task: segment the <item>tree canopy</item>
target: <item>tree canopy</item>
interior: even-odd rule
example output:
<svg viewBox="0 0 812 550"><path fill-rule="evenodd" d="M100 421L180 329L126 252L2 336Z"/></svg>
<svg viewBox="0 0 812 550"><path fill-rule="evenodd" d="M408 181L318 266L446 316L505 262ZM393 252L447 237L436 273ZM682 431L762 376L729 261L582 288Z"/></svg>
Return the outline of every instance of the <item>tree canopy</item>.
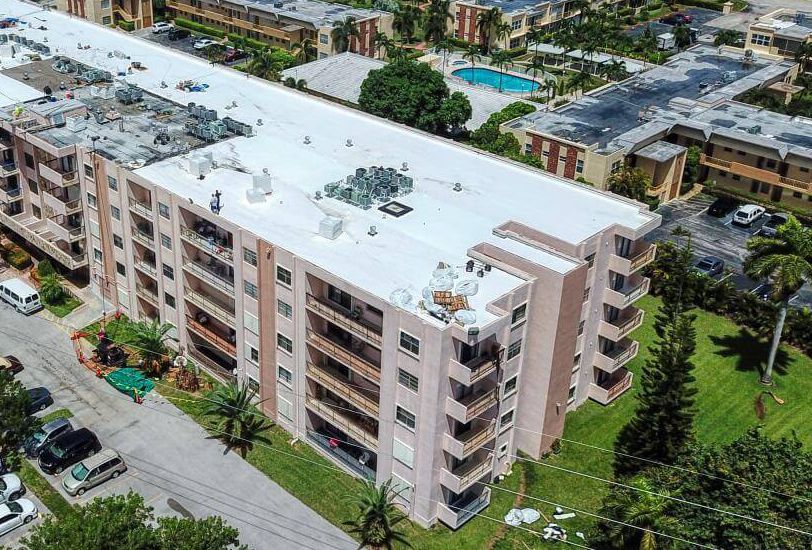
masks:
<svg viewBox="0 0 812 550"><path fill-rule="evenodd" d="M13 379L10 372L0 369L0 457L6 458L21 446L25 439L29 436L38 428L40 421L35 417L27 415L26 407L29 402L29 396L25 388L20 382Z"/></svg>

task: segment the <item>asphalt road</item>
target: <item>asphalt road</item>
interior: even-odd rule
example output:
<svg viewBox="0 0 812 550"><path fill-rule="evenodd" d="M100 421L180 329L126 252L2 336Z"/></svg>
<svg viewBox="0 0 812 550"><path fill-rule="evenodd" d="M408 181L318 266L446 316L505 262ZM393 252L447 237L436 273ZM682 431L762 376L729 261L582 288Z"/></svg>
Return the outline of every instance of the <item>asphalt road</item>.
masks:
<svg viewBox="0 0 812 550"><path fill-rule="evenodd" d="M75 414L74 424L89 427L97 434L103 446L113 448L121 453L129 467L127 474L90 490L81 498L67 497L73 501L82 502L97 496L126 493L131 489L141 494L157 515L185 515L196 517L219 515L239 530L241 541L255 549L350 549L358 546L349 537L285 491L234 453L224 454L224 447L217 441L208 438L203 429L174 406L152 392L141 406L114 389L77 362L68 335L57 326L37 315L29 317L21 316L4 303L0 303L0 355L14 353L23 363L26 369L17 376L28 387L45 386L53 393L56 403L45 412L64 406ZM54 486L59 488L60 478L48 476Z"/></svg>

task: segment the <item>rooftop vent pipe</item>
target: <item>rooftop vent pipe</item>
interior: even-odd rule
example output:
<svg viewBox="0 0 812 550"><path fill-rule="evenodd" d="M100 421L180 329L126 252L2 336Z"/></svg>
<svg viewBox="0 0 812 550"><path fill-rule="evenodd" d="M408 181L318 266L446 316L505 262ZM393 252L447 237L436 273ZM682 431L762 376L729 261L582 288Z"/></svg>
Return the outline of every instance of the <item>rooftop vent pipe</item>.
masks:
<svg viewBox="0 0 812 550"><path fill-rule="evenodd" d="M346 142L346 147L352 147L353 145L353 143L351 139L347 139Z"/></svg>
<svg viewBox="0 0 812 550"><path fill-rule="evenodd" d="M453 190L456 192L461 192L462 190L462 185L460 182L456 182L454 185Z"/></svg>
<svg viewBox="0 0 812 550"><path fill-rule="evenodd" d="M378 234L377 229L375 225L371 225L369 229L368 234L370 236L374 236Z"/></svg>

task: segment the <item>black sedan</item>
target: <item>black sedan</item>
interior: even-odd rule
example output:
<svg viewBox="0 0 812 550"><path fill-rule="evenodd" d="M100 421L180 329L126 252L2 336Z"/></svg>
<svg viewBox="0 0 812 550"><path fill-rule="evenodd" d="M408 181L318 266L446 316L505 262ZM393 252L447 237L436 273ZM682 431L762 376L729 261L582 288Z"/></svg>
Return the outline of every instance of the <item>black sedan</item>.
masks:
<svg viewBox="0 0 812 550"><path fill-rule="evenodd" d="M673 13L662 17L658 20L662 23L674 26L684 25L692 23L694 19L692 15L683 13Z"/></svg>
<svg viewBox="0 0 812 550"><path fill-rule="evenodd" d="M13 375L15 375L22 371L24 368L22 364L15 356L11 355L7 355L0 358L0 370L9 372Z"/></svg>
<svg viewBox="0 0 812 550"><path fill-rule="evenodd" d="M737 201L729 198L722 197L715 200L707 210L708 215L719 218L723 218L727 216L737 209L739 205Z"/></svg>
<svg viewBox="0 0 812 550"><path fill-rule="evenodd" d="M725 265L725 263L722 259L712 256L707 256L700 259L695 266L695 269L699 272L704 274L710 277L714 277L723 273Z"/></svg>
<svg viewBox="0 0 812 550"><path fill-rule="evenodd" d="M54 403L53 399L48 389L41 387L28 389L29 401L26 412L30 415L37 411L42 411Z"/></svg>

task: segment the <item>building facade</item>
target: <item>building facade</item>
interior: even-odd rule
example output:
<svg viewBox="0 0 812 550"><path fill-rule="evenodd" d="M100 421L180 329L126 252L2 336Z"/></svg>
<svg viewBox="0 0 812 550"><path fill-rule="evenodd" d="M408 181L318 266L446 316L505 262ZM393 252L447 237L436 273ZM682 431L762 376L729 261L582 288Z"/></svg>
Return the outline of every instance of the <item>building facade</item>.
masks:
<svg viewBox="0 0 812 550"><path fill-rule="evenodd" d="M55 5L58 9L79 17L107 26L115 26L120 21L125 21L133 24L135 29L150 27L154 23L152 0L57 0Z"/></svg>
<svg viewBox="0 0 812 550"><path fill-rule="evenodd" d="M812 11L807 12L786 8L781 8L759 17L749 26L745 42L745 47L759 54L777 55L794 60L797 53L803 44L812 43Z"/></svg>

